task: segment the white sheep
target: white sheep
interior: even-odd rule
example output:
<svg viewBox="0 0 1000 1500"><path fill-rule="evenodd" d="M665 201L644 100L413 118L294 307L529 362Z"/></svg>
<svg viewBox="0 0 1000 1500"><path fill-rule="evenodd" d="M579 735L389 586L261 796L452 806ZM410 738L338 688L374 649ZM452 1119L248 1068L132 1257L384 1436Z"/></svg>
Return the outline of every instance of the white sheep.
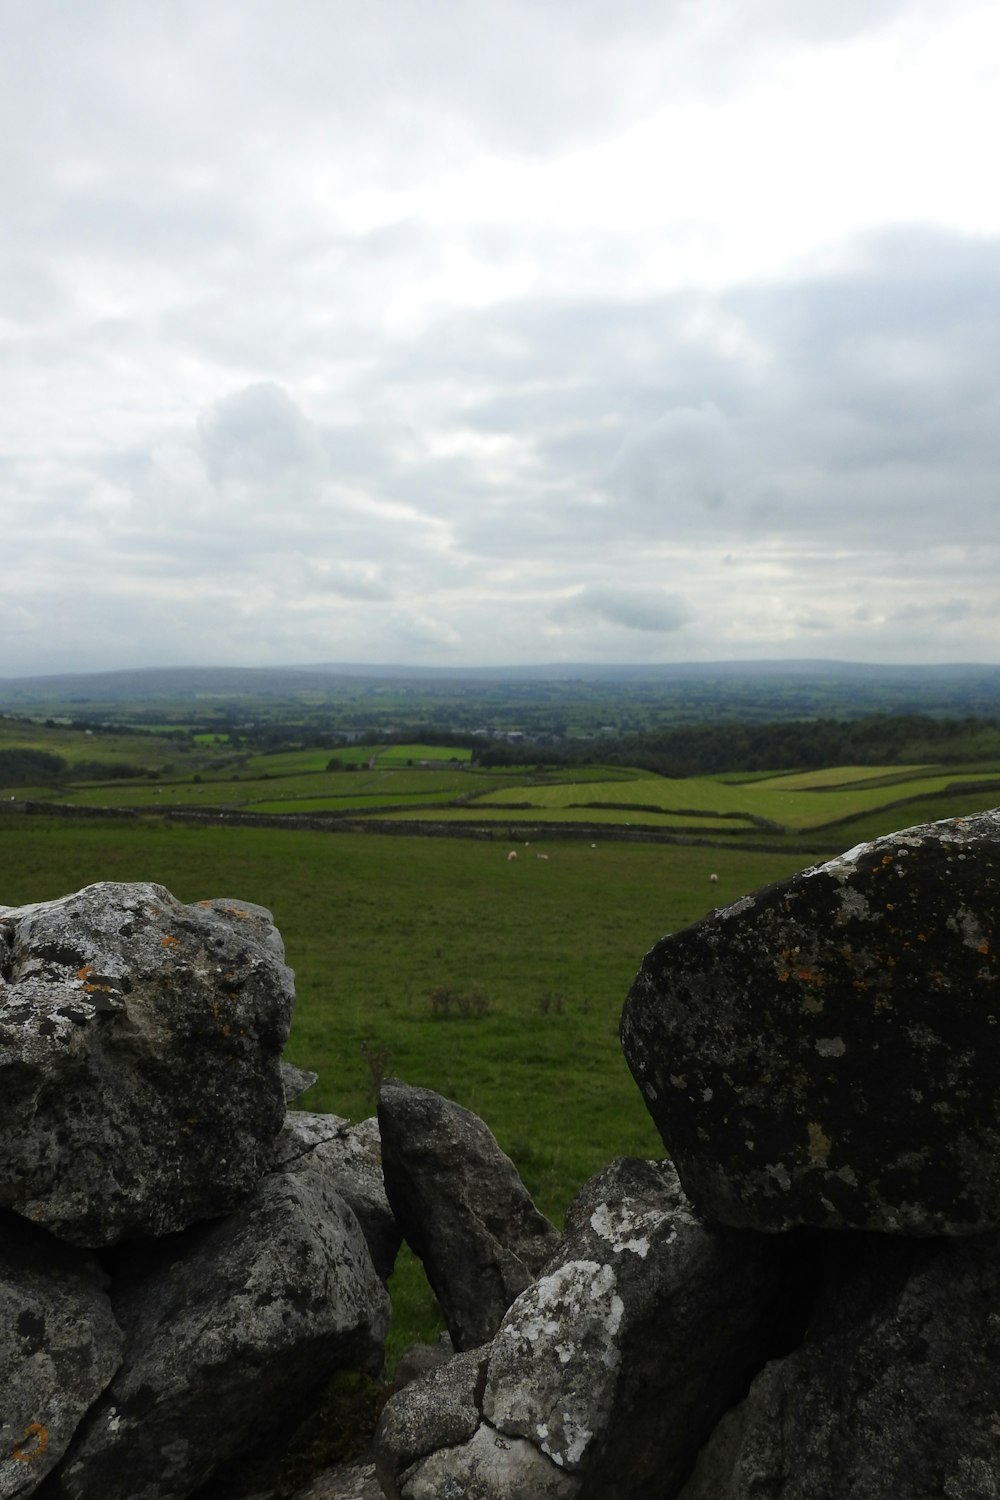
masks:
<svg viewBox="0 0 1000 1500"><path fill-rule="evenodd" d="M510 850L507 856L507 861L509 862L517 860L518 856L516 850Z"/></svg>
<svg viewBox="0 0 1000 1500"><path fill-rule="evenodd" d="M718 884L718 873L712 872L709 876L709 880L711 884Z"/></svg>

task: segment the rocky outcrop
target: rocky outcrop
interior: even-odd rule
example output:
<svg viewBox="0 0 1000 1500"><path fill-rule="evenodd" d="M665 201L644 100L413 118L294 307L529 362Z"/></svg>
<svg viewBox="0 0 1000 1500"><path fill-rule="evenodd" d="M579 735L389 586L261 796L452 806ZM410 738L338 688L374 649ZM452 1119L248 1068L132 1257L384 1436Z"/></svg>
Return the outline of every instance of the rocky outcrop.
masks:
<svg viewBox="0 0 1000 1500"><path fill-rule="evenodd" d="M567 1471L581 1474L581 1495L603 1500L653 1500L685 1476L718 1417L736 1399L768 1353L778 1346L787 1319L798 1310L789 1295L794 1257L792 1246L704 1224L690 1209L670 1163L619 1160L587 1184L569 1211L563 1245L538 1282L521 1296L507 1314L491 1349L483 1405L484 1416L504 1435L526 1437Z"/></svg>
<svg viewBox="0 0 1000 1500"><path fill-rule="evenodd" d="M454 1466L454 1474L488 1500L535 1492L607 1500L653 1500L677 1488L718 1419L777 1344L779 1293L787 1288L789 1255L771 1239L707 1227L692 1214L669 1164L622 1160L590 1182L572 1206L560 1251L509 1309L491 1346L458 1357L433 1375L416 1381L388 1403L378 1431L379 1476L390 1500L404 1500L425 1492L416 1486Z"/></svg>
<svg viewBox="0 0 1000 1500"><path fill-rule="evenodd" d="M797 1226L848 1227L908 1235L975 1234L1000 1228L1000 1098L994 1084L1000 1068L1000 811L911 829L854 849L841 857L735 903L659 943L646 958L626 1003L621 1026L624 1053L692 1202L703 1215L736 1226L771 1231Z"/></svg>
<svg viewBox="0 0 1000 1500"><path fill-rule="evenodd" d="M336 1367L380 1369L389 1316L389 1300L374 1268L356 1218L337 1193L321 1160L313 1152L284 1171L267 1175L243 1209L210 1225L198 1225L157 1245L130 1247L122 1253L112 1292L114 1311L127 1339L123 1366L85 1423L59 1479L58 1495L72 1500L183 1500L245 1445L288 1420L319 1381Z"/></svg>
<svg viewBox="0 0 1000 1500"><path fill-rule="evenodd" d="M0 1300L7 1329L0 1494L62 1500L183 1500L245 1446L295 1422L313 1387L338 1365L376 1369L389 1312L384 1287L401 1228L424 1262L459 1349L390 1398L378 1428L375 1459L316 1479L299 1500L450 1500L885 1500L996 1500L1000 1399L1000 1109L995 1091L1000 1025L995 929L1000 889L1000 813L903 831L750 897L657 945L631 988L621 1027L627 1058L676 1163L617 1161L587 1184L570 1207L562 1237L543 1219L482 1121L429 1091L390 1080L380 1091L380 1124L280 1111L304 1083L275 1056L287 976L267 914L226 902L185 909L154 887L95 887L61 903L0 913L0 1069L24 1118L1 1096L0 1180L21 1216L39 1210L45 1229L0 1209ZM278 1112L252 1133L245 1179L220 1172L210 1210L192 1211L199 1133L153 1209L128 1173L154 1138L183 1155L183 1133L153 1134L132 1081L113 1096L111 1136L97 1123L96 1082L158 1074L160 1032L223 1097L246 1065ZM62 1081L80 1108L81 1186L59 1155L59 1103L47 1079ZM247 993L246 1031L231 1069L215 1067L231 1044L216 988L221 952L224 983ZM109 1167L111 1208L91 1204L98 1154L117 1143L138 1153ZM212 1105L224 1122L242 1107L221 1096ZM198 1004L214 1018L196 1050ZM155 1093L156 1129L174 1117ZM96 1256L67 1239L110 1245Z"/></svg>
<svg viewBox="0 0 1000 1500"><path fill-rule="evenodd" d="M129 1236L165 1234L237 1206L260 1178L285 1112L280 1062L293 1004L292 976L269 914L249 904L222 900L184 906L159 885L102 883L56 901L0 911L5 953L0 980L0 1203L74 1243L95 1248Z"/></svg>
<svg viewBox="0 0 1000 1500"><path fill-rule="evenodd" d="M511 1302L535 1277L558 1243L558 1233L535 1207L509 1158L503 1153L485 1124L469 1111L431 1091L390 1079L380 1087L378 1109L384 1180L389 1202L408 1243L421 1260L440 1304L456 1350L475 1348L491 1339Z"/></svg>
<svg viewBox="0 0 1000 1500"><path fill-rule="evenodd" d="M123 1337L112 1313L105 1275L93 1259L83 1256L12 1215L0 1215L0 1498L31 1494L62 1457L82 1418L110 1381L122 1359Z"/></svg>
<svg viewBox="0 0 1000 1500"><path fill-rule="evenodd" d="M41 1493L54 1500L183 1500L241 1450L298 1419L314 1388L337 1368L380 1371L390 1307L384 1286L399 1240L382 1187L376 1122L354 1127L331 1116L285 1116L285 1101L309 1085L313 1076L280 1063L294 993L280 939L264 909L229 900L184 906L159 886L105 884L55 902L0 911L0 1196L15 1213L0 1207L0 1344L0 1497Z"/></svg>
<svg viewBox="0 0 1000 1500"><path fill-rule="evenodd" d="M272 1151L271 1161L275 1169L288 1168L308 1157L321 1164L327 1181L349 1206L357 1217L378 1275L385 1282L391 1274L402 1239L402 1233L389 1205L383 1181L380 1133L377 1119L373 1117L356 1125L336 1116L296 1111L288 1114Z"/></svg>
<svg viewBox="0 0 1000 1500"><path fill-rule="evenodd" d="M819 1495L858 1500L897 1496L912 1500L985 1500L1000 1494L997 1454L1000 1441L1000 1237L989 1235L957 1240L905 1242L861 1235L827 1248L824 1282L805 1342L788 1358L768 1364L754 1382L746 1399L720 1423L681 1496L686 1500L755 1500L762 1496L780 1496L782 1500L812 1500Z"/></svg>
<svg viewBox="0 0 1000 1500"><path fill-rule="evenodd" d="M1000 1399L1000 1195L997 1073L1000 1019L995 933L1000 887L1000 813L903 831L750 897L665 940L648 956L627 1001L622 1030L624 1049L686 1191L666 1164L620 1162L586 1186L568 1215L564 1240L536 1280L518 1295L488 1345L390 1400L378 1434L379 1474L390 1500L459 1495L485 1500L550 1494L564 1500L880 1500L895 1494L921 1500L996 1500Z"/></svg>

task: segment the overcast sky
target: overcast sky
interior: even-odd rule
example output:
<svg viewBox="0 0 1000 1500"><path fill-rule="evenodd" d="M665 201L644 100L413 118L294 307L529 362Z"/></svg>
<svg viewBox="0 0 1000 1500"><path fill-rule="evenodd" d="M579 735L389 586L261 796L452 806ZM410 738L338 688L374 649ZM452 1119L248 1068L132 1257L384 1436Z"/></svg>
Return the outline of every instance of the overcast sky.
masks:
<svg viewBox="0 0 1000 1500"><path fill-rule="evenodd" d="M1000 6L960 0L0 0L0 675L147 665L351 661L457 664L825 657L882 662L1000 660Z"/></svg>

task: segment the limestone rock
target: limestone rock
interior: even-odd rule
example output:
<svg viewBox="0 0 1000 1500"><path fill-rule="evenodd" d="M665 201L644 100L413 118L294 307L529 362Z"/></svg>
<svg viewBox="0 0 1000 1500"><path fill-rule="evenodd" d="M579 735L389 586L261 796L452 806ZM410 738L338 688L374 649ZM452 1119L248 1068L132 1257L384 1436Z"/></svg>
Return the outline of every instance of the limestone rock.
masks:
<svg viewBox="0 0 1000 1500"><path fill-rule="evenodd" d="M290 1105L311 1088L318 1080L318 1075L313 1071L300 1068L282 1059L280 1067L284 1096L286 1105Z"/></svg>
<svg viewBox="0 0 1000 1500"><path fill-rule="evenodd" d="M780 1322L775 1310L786 1279L790 1246L767 1237L710 1228L693 1215L670 1164L623 1159L589 1182L570 1210L564 1242L541 1278L521 1295L507 1313L491 1348L483 1404L484 1416L504 1437L525 1437L567 1472L581 1476L580 1500L661 1500L681 1483L713 1426L773 1349Z"/></svg>
<svg viewBox="0 0 1000 1500"><path fill-rule="evenodd" d="M356 1218L330 1184L315 1154L306 1162L263 1178L250 1202L231 1216L159 1241L121 1247L112 1303L127 1340L124 1365L87 1421L60 1474L58 1496L72 1500L183 1500L244 1446L291 1419L309 1392L336 1368L380 1368L389 1315L388 1297L376 1274Z"/></svg>
<svg viewBox="0 0 1000 1500"><path fill-rule="evenodd" d="M881 1500L894 1495L911 1500L995 1500L1000 1494L997 1460L1000 1423L1000 1238L991 1235L963 1240L902 1242L864 1235L840 1240L832 1257L828 1283L805 1344L791 1356L768 1365L754 1382L745 1401L722 1420L682 1493L682 1500L752 1500L765 1496L796 1500L835 1495L838 1500Z"/></svg>
<svg viewBox="0 0 1000 1500"><path fill-rule="evenodd" d="M253 1190L285 1113L280 1063L293 1003L292 977L269 914L259 907L223 899L184 906L158 885L101 883L56 901L0 911L7 954L0 970L0 1202L81 1246L105 1246L127 1236L169 1233L197 1219L229 1211Z"/></svg>
<svg viewBox="0 0 1000 1500"><path fill-rule="evenodd" d="M1000 1228L1000 1097L995 1086L1000 1067L1000 815L1000 811L913 828L876 841L750 896L661 941L646 958L627 1000L621 1026L625 1055L692 1202L702 1215L736 1226L776 1231L799 1225L850 1227L911 1235L972 1234Z"/></svg>
<svg viewBox="0 0 1000 1500"><path fill-rule="evenodd" d="M424 1264L428 1279L439 1301L456 1350L474 1349L491 1339L511 1302L532 1280L558 1244L559 1234L534 1206L510 1159L502 1152L485 1124L469 1111L431 1091L388 1079L380 1088L378 1114L382 1140L383 1172L388 1200L408 1242Z"/></svg>
<svg viewBox="0 0 1000 1500"><path fill-rule="evenodd" d="M503 1437L484 1422L467 1442L456 1450L442 1450L416 1464L402 1480L399 1500L575 1500L579 1493L579 1479L562 1471L528 1441Z"/></svg>
<svg viewBox="0 0 1000 1500"><path fill-rule="evenodd" d="M471 1439L481 1423L483 1387L488 1350L480 1349L461 1353L409 1383L389 1400L380 1418L375 1439L376 1471L387 1500L400 1500L401 1477L419 1461L442 1449L451 1451Z"/></svg>
<svg viewBox="0 0 1000 1500"><path fill-rule="evenodd" d="M332 1115L293 1111L288 1114L272 1151L272 1163L275 1169L293 1170L296 1163L307 1161L312 1155L321 1164L328 1180L357 1216L378 1274L385 1283L392 1271L403 1235L389 1206L383 1181L380 1132L377 1119L373 1117L354 1125L342 1118Z"/></svg>
<svg viewBox="0 0 1000 1500"><path fill-rule="evenodd" d="M122 1334L114 1319L106 1289L106 1277L92 1259L12 1216L0 1214L0 1498L31 1495L62 1457L81 1419L109 1382L121 1360Z"/></svg>
<svg viewBox="0 0 1000 1500"><path fill-rule="evenodd" d="M293 1500L384 1500L384 1493L376 1478L374 1462L370 1458L350 1461L337 1465L318 1476L302 1489L296 1492Z"/></svg>

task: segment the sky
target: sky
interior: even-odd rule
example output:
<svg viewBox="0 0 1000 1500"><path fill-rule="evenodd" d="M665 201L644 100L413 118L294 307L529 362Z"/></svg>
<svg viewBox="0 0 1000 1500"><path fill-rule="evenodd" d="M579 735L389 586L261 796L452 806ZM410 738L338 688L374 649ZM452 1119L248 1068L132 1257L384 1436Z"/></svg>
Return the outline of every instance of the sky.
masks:
<svg viewBox="0 0 1000 1500"><path fill-rule="evenodd" d="M0 0L0 676L166 665L386 662L436 666L814 658L899 662L1000 661L1000 177L1000 6L968 0L228 0Z"/></svg>

